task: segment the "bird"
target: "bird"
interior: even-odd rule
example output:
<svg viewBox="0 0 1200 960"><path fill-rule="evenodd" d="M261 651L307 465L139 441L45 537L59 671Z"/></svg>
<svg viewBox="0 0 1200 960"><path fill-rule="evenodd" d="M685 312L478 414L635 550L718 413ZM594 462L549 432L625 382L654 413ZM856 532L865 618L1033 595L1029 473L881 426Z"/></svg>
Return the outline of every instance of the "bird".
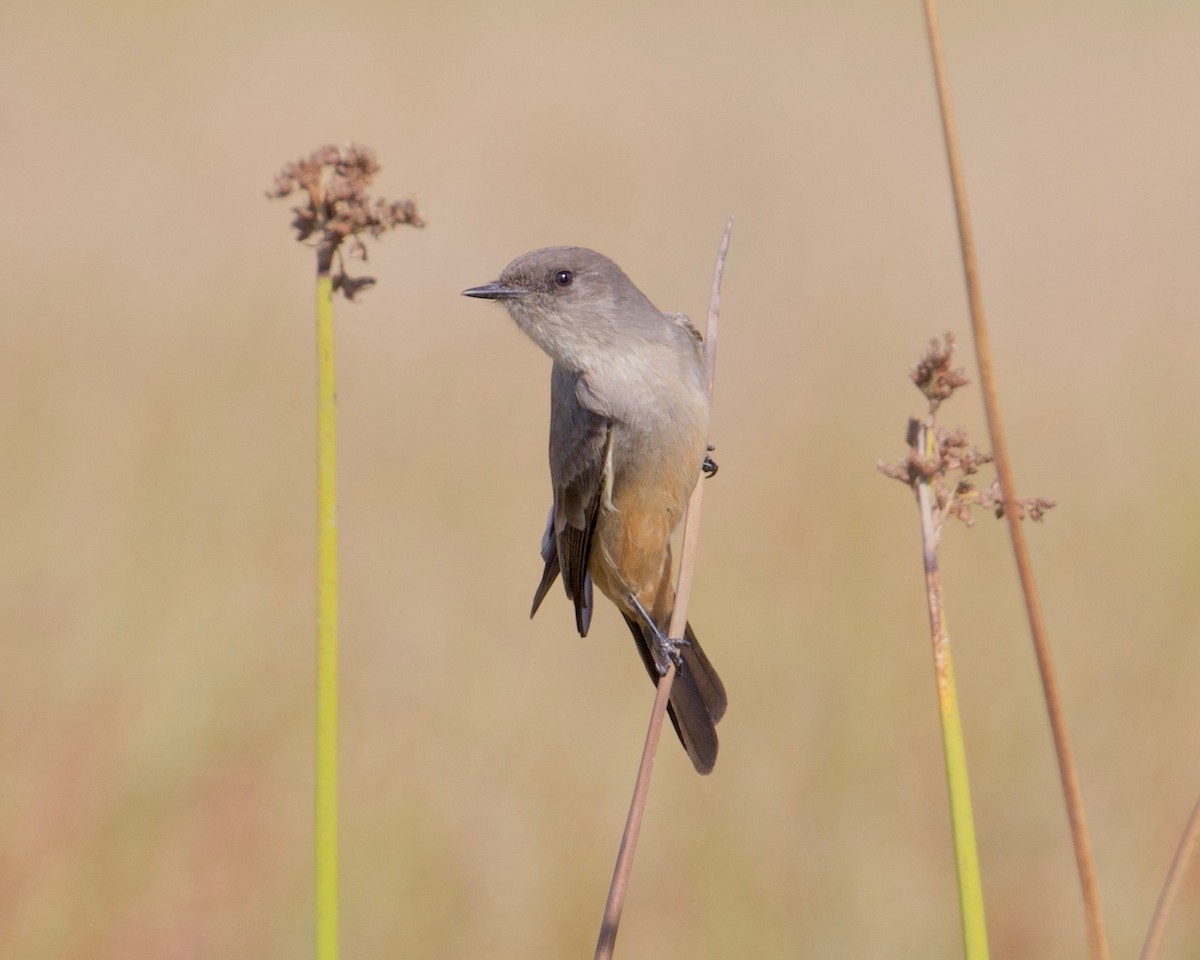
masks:
<svg viewBox="0 0 1200 960"><path fill-rule="evenodd" d="M670 539L703 472L716 472L708 456L709 412L700 332L683 313L661 313L613 260L587 247L558 246L533 250L514 259L494 282L462 290L464 296L500 302L523 332L552 359L549 459L553 500L541 546L544 569L533 598L531 618L560 574L581 637L589 632L595 586L618 608L630 629L645 668L656 685L673 661L678 669L667 707L673 726L696 771L711 773L719 750L716 726L727 709L726 689L688 623L681 639L667 637L675 596Z"/></svg>

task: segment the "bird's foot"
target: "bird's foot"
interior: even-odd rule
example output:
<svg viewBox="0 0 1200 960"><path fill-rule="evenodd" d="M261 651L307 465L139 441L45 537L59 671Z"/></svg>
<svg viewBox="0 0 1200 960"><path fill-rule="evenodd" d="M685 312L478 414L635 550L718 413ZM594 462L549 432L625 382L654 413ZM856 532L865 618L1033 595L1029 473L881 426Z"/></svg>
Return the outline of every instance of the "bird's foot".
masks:
<svg viewBox="0 0 1200 960"><path fill-rule="evenodd" d="M669 638L659 630L654 637L654 656L656 667L660 676L664 676L667 672L670 665L674 665L677 671L681 668L683 660L682 652L683 648L691 645L689 641L684 638Z"/></svg>
<svg viewBox="0 0 1200 960"><path fill-rule="evenodd" d="M634 610L645 634L649 635L651 653L659 676L665 675L672 664L678 669L682 663L682 648L692 644L684 638L670 638L661 630L647 612L635 595L631 593L626 596Z"/></svg>

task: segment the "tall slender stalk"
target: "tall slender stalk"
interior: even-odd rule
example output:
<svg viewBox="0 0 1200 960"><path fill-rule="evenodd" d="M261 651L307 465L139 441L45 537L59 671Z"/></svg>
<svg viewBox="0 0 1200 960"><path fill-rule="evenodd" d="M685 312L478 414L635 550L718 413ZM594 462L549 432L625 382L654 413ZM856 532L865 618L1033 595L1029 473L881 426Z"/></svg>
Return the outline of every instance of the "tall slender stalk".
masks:
<svg viewBox="0 0 1200 960"><path fill-rule="evenodd" d="M665 675L659 678L633 795L606 903L595 953L595 960L608 960L612 957L647 799L654 762L676 669L672 662ZM696 483L685 512L677 589L669 630L669 637L682 637L686 627L698 541L703 482ZM714 384L721 283L733 222L730 216L719 248L705 332L705 362L707 390L711 402Z"/></svg>
<svg viewBox="0 0 1200 960"><path fill-rule="evenodd" d="M1198 838L1200 838L1200 800L1197 801L1192 810L1170 867L1152 917L1140 955L1140 960L1155 960L1165 934L1166 924L1182 883Z"/></svg>
<svg viewBox="0 0 1200 960"><path fill-rule="evenodd" d="M963 731L959 714L937 550L947 521L952 518L972 526L975 511L987 510L998 517L1006 511L997 479L982 488L977 484L981 468L995 461L992 455L975 449L963 427L950 431L934 425L939 406L969 382L961 369L951 367L955 339L948 332L943 342L934 339L911 372L913 382L929 401L928 413L923 421L910 419L907 432L908 454L899 464L878 463L881 473L905 483L916 495L921 522L922 553L954 844L966 960L987 960L988 948L984 903L970 795ZM1055 503L1042 498L1028 498L1016 505L1022 515L1039 521Z"/></svg>
<svg viewBox="0 0 1200 960"><path fill-rule="evenodd" d="M922 542L927 598L952 826L965 954L966 960L989 960L985 912L970 793L963 733L958 707L941 583L937 550L941 533L941 518L935 514L935 493L931 490L930 477L919 476L915 484L921 519ZM920 426L916 444L926 460L934 461L939 455L931 417Z"/></svg>
<svg viewBox="0 0 1200 960"><path fill-rule="evenodd" d="M367 258L363 235L377 237L400 225L425 226L413 200L391 201L371 198L365 190L380 167L369 147L325 145L306 157L282 167L266 196L279 199L299 192L304 202L292 208L297 240L314 242L316 253L317 436L317 612L314 848L316 960L337 960L339 952L338 807L338 565L336 407L333 292L339 289L350 301L376 281L368 276L350 277L345 271L340 247L345 242L353 254Z"/></svg>
<svg viewBox="0 0 1200 960"><path fill-rule="evenodd" d="M316 960L337 960L339 950L338 921L338 557L335 368L332 280L327 268L318 274L316 290L317 390L317 612L315 826Z"/></svg>
<svg viewBox="0 0 1200 960"><path fill-rule="evenodd" d="M1000 409L965 186L934 0L923 1L950 171L974 341L987 421L1013 548L1054 743L1085 910L1091 960L1107 960L1109 954L1102 909L1079 781L1072 753L1039 596L1021 524L1017 493Z"/></svg>

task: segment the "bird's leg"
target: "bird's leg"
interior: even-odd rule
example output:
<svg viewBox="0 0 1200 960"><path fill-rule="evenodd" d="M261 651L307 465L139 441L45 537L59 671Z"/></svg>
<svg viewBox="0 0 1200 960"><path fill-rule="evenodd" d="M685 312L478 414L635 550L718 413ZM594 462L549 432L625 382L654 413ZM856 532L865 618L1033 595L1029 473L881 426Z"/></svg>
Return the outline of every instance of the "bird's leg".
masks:
<svg viewBox="0 0 1200 960"><path fill-rule="evenodd" d="M719 469L718 464L707 454L702 463L702 471L707 479L716 475ZM706 449L710 453L715 450L715 446L709 444Z"/></svg>
<svg viewBox="0 0 1200 960"><path fill-rule="evenodd" d="M660 676L665 675L672 662L678 670L682 661L681 648L690 644L686 639L669 638L657 625L634 594L629 592L627 598L644 631L652 639L651 652Z"/></svg>

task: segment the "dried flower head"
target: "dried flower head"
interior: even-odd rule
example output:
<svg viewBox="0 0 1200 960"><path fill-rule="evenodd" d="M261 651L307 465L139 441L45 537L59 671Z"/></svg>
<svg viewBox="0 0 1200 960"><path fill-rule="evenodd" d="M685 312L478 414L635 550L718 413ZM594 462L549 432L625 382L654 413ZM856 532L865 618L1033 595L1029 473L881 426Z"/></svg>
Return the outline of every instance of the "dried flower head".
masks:
<svg viewBox="0 0 1200 960"><path fill-rule="evenodd" d="M916 385L930 400L931 412L936 410L939 404L950 397L956 389L970 383L961 368L951 369L950 365L955 344L954 335L948 332L941 343L935 338L931 340L928 348L911 372L911 378Z"/></svg>
<svg viewBox="0 0 1200 960"><path fill-rule="evenodd" d="M1055 501L1043 498L1017 498L1017 511L1021 519L1028 518L1035 521L1041 521L1048 510L1057 505ZM992 511L997 519L1003 518L1005 514L1005 504L998 478L991 483L987 490L981 492L979 498L979 506Z"/></svg>
<svg viewBox="0 0 1200 960"><path fill-rule="evenodd" d="M292 208L294 215L292 225L300 242L315 238L318 255L318 273L332 273L334 289L339 289L351 300L376 282L370 277L352 278L346 274L339 247L345 240L349 256L366 261L368 254L362 235L378 238L388 231L405 224L420 228L426 224L413 200L389 201L368 196L367 188L380 167L371 148L351 143L344 146L328 145L319 148L307 157L286 165L274 178L274 185L267 193L268 198L282 198L298 192L306 195L304 203Z"/></svg>
<svg viewBox="0 0 1200 960"><path fill-rule="evenodd" d="M895 464L878 463L877 467L885 475L900 481L916 491L919 485L927 486L936 512L935 525L939 532L946 518L953 517L970 526L974 522L973 509L979 508L991 511L999 518L1004 515L1004 501L997 479L980 490L972 478L985 466L993 462L994 456L973 446L966 431L961 427L950 430L936 426L934 420L939 404L968 382L961 369L952 371L950 364L954 343L953 335L947 333L943 343L933 340L912 371L912 379L930 400L930 413L924 422L911 417L907 425L905 441L909 448L906 458ZM1017 502L1023 517L1040 521L1055 502L1041 498L1022 498Z"/></svg>

